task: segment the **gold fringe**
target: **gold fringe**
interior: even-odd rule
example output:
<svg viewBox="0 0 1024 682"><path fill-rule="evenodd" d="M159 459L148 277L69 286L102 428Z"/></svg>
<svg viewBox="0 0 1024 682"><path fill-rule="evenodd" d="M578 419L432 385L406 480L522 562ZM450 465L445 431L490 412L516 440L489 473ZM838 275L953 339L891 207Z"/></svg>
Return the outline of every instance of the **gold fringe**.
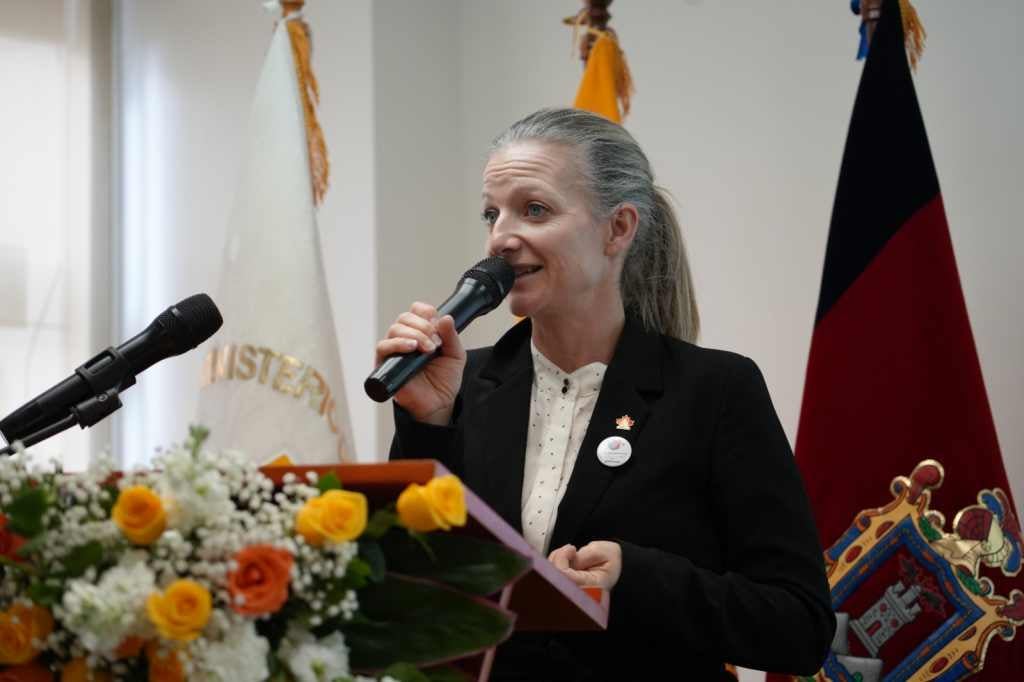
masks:
<svg viewBox="0 0 1024 682"><path fill-rule="evenodd" d="M916 70L917 65L923 54L925 40L927 35L916 10L909 0L899 0L899 4L907 53L912 69Z"/></svg>
<svg viewBox="0 0 1024 682"><path fill-rule="evenodd" d="M303 107L314 204L321 205L329 184L329 160L324 135L316 114L316 109L319 104L319 90L317 81L311 67L311 45L309 25L299 17L287 20L287 26L294 59Z"/></svg>
<svg viewBox="0 0 1024 682"><path fill-rule="evenodd" d="M622 115L623 121L630 111L632 93L635 91L634 84L628 64L616 34L613 30L607 29L607 36L613 41L618 53L618 59L615 65L615 81L616 93L622 107L623 114Z"/></svg>

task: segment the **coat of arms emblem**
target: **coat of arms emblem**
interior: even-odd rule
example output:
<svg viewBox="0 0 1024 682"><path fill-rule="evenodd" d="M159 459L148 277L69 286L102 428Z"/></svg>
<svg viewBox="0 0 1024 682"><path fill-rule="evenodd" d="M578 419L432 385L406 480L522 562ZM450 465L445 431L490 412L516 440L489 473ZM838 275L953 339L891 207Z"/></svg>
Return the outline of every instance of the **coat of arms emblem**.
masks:
<svg viewBox="0 0 1024 682"><path fill-rule="evenodd" d="M982 670L987 649L996 637L1009 641L1024 622L1024 592L1015 588L1006 596L998 596L992 580L979 574L982 565L998 569L1008 578L1020 573L1022 562L1021 528L1009 499L1001 489L980 491L977 504L958 512L948 533L942 513L929 508L932 491L940 486L945 475L942 466L932 459L919 463L909 477L896 477L890 486L894 499L884 507L860 512L849 529L824 555L838 627L832 648L820 672L811 679L821 682L865 682L905 680L957 680Z"/></svg>

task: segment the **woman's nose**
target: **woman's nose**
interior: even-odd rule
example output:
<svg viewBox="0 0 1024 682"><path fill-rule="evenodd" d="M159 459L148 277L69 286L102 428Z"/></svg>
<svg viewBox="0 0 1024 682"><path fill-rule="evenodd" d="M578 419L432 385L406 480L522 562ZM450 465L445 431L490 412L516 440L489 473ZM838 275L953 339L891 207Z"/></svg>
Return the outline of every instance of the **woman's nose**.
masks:
<svg viewBox="0 0 1024 682"><path fill-rule="evenodd" d="M499 225L495 225L495 227L491 232L488 241L488 251L489 255L500 256L506 256L513 253L519 249L521 245L520 239L512 232L505 229L499 229Z"/></svg>

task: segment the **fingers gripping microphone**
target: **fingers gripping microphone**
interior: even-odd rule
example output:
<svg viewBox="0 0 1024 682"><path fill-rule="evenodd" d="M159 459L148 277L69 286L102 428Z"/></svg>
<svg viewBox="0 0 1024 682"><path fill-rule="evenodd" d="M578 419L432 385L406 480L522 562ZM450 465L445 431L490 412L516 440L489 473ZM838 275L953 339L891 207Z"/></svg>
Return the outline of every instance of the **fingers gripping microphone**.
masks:
<svg viewBox="0 0 1024 682"><path fill-rule="evenodd" d="M515 270L501 257L489 257L480 261L464 274L458 283L454 292L438 309L439 317L450 314L454 319L456 330L460 332L475 318L492 310L500 304L515 283ZM440 349L430 353L415 352L392 355L383 361L364 382L364 388L368 396L380 403L391 398L404 384L430 361L439 354Z"/></svg>
<svg viewBox="0 0 1024 682"><path fill-rule="evenodd" d="M83 428L93 425L120 407L117 393L135 384L136 375L159 361L182 353L195 347L213 335L223 322L220 312L207 294L197 294L185 299L161 313L145 330L116 348L110 347L76 369L74 374L33 399L0 421L0 431L9 444L21 439L26 446L42 440L77 423Z"/></svg>

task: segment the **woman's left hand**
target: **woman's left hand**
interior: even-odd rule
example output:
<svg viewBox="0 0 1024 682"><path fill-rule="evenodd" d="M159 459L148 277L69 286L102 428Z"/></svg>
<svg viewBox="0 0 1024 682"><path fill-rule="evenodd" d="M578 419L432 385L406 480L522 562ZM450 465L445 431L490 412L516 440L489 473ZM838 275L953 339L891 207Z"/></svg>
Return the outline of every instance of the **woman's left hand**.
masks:
<svg viewBox="0 0 1024 682"><path fill-rule="evenodd" d="M622 552L619 543L607 541L593 541L578 549L572 545L565 545L551 552L548 559L579 586L594 586L609 590L613 588L621 575L622 565Z"/></svg>

